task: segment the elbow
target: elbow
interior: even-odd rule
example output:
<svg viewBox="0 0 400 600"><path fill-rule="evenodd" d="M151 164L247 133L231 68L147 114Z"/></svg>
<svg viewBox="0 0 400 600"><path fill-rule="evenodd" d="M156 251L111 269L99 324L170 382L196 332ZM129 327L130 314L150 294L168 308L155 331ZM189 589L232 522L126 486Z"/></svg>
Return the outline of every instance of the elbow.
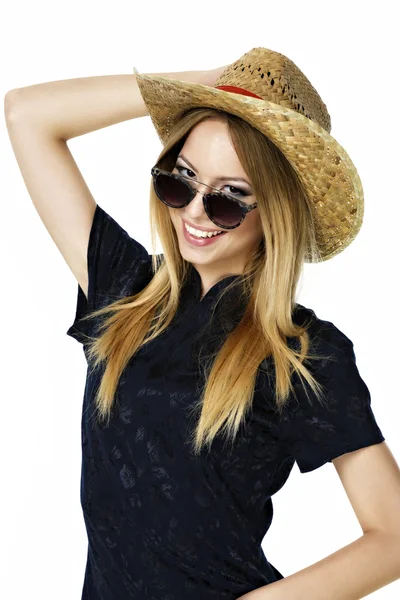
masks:
<svg viewBox="0 0 400 600"><path fill-rule="evenodd" d="M17 102L18 102L19 92L18 87L17 89L13 89L9 91L5 94L4 101L4 114L7 121L15 118Z"/></svg>

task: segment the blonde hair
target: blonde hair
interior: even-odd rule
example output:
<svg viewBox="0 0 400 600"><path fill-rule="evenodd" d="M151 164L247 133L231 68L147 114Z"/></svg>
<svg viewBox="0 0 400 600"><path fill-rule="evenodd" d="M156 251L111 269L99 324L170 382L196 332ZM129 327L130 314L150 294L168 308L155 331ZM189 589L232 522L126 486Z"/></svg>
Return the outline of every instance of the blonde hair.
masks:
<svg viewBox="0 0 400 600"><path fill-rule="evenodd" d="M318 399L322 402L322 387L303 364L308 359L331 358L308 354L310 339L306 324L298 325L292 321L296 289L306 256L310 262L321 262L315 239L315 229L310 202L293 167L279 149L259 131L237 116L209 108L196 108L184 114L170 136L157 161L158 167L172 171L179 153L193 127L205 119L217 119L227 123L233 144L240 161L252 183L264 234L262 241L247 263L242 277L236 278L223 290L219 300L234 287L245 302L243 315L215 354L198 362L206 382L200 398L193 408L199 411L199 418L191 439L196 455L205 446L210 447L216 434L221 431L233 442L240 425L251 408L257 375L269 357L274 362L275 402L277 410L281 412L294 388L291 379L293 371L306 380ZM101 363L105 368L95 398L95 408L100 420L109 420L121 374L129 361L141 347L163 333L173 319L179 306L181 291L186 282L191 264L182 258L168 207L158 200L151 181L150 192L150 219L152 247L156 247L157 233L164 250L164 255L152 255L152 279L144 289L132 296L124 297L86 316L84 320L111 313L97 329L98 337L88 336L87 357L94 371ZM300 351L288 347L287 338L298 338Z"/></svg>

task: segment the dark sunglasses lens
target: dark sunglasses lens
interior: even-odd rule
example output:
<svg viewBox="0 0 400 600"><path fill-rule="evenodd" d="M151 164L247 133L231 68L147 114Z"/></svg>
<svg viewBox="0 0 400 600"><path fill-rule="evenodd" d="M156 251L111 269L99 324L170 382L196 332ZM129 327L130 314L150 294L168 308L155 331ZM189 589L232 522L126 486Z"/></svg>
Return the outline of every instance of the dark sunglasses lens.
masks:
<svg viewBox="0 0 400 600"><path fill-rule="evenodd" d="M209 215L215 223L217 223L221 226L227 226L229 227L237 225L242 219L242 212L239 205L224 195L216 194L212 194L207 197L207 204Z"/></svg>
<svg viewBox="0 0 400 600"><path fill-rule="evenodd" d="M211 194L206 196L208 213L212 220L221 227L229 227L234 226L241 222L242 218L242 212L240 208L236 203L225 196L220 194ZM169 175L160 173L156 176L154 185L158 196L168 205L174 208L181 208L187 203L190 196L190 189L186 183Z"/></svg>
<svg viewBox="0 0 400 600"><path fill-rule="evenodd" d="M155 186L157 194L161 197L164 202L170 206L178 208L183 206L188 200L190 191L185 183L167 175L163 174L159 174L155 180Z"/></svg>

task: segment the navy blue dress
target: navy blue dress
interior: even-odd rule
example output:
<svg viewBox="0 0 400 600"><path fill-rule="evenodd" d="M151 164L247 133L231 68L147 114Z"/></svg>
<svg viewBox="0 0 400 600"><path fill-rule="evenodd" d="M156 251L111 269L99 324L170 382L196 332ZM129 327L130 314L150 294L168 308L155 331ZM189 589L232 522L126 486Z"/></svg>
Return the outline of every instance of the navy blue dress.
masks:
<svg viewBox="0 0 400 600"><path fill-rule="evenodd" d="M198 272L192 266L190 280L183 292L178 314L166 332L137 353L124 370L117 391L117 400L109 426L98 426L93 417L94 393L100 377L99 371L87 375L82 412L82 452L81 501L88 539L88 550L82 600L180 600L233 599L284 577L269 561L260 546L271 524L273 513L272 496L286 483L295 462L302 473L312 471L342 454L385 441L372 412L369 390L358 372L352 341L330 322L319 319L312 310L297 304L293 314L296 322L311 318L312 350L333 356L337 360L312 362L310 368L316 378L325 385L328 406L322 407L316 400L310 406L299 384L296 401L290 400L282 416L274 409L270 377L260 370L252 408L233 445L226 444L223 435L215 437L211 450L195 457L187 441L189 430L194 427L193 413L188 410L198 396L198 384L202 382L195 360L198 352L214 350L222 340L222 331L234 326L244 307L236 303L232 295L226 300L222 311L217 307L212 325L210 317L217 295L235 276L230 276L215 284L200 301L201 281ZM88 312L143 289L151 278L151 258L145 248L131 237L110 215L97 204L88 245L88 302L79 285L75 320L66 333L81 343L87 360L84 333L94 334L96 321L79 322Z"/></svg>

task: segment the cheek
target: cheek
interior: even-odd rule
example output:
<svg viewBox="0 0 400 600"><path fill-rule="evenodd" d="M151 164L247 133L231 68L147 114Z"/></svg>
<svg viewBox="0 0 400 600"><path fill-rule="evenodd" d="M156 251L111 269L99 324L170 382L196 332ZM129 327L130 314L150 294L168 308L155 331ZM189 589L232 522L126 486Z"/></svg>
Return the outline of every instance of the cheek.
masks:
<svg viewBox="0 0 400 600"><path fill-rule="evenodd" d="M233 231L238 243L242 244L251 245L259 242L262 236L262 232L261 221L258 214L253 211L247 214L242 224Z"/></svg>

